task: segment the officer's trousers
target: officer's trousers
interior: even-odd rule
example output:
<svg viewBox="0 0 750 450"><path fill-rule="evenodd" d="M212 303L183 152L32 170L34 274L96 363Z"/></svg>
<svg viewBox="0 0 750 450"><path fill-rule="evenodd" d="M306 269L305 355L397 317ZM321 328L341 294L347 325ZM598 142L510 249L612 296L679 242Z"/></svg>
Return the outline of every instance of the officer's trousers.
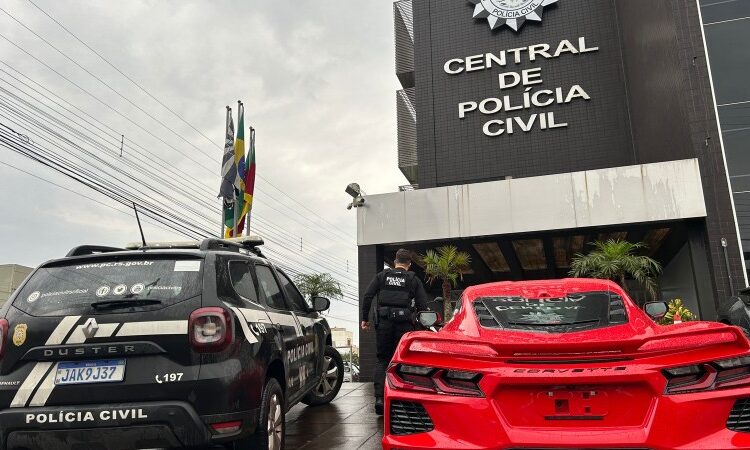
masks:
<svg viewBox="0 0 750 450"><path fill-rule="evenodd" d="M414 325L408 322L395 322L381 318L376 327L376 347L377 361L375 366L374 379L374 387L375 397L384 397L384 392L385 372L395 352L397 346L402 336L406 333L414 330Z"/></svg>

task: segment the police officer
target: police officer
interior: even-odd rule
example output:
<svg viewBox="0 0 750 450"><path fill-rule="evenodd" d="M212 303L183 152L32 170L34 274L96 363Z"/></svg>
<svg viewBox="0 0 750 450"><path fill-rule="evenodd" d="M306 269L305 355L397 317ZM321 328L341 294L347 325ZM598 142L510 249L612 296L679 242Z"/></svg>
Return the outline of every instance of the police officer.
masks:
<svg viewBox="0 0 750 450"><path fill-rule="evenodd" d="M374 297L378 295L375 317L377 360L374 376L375 400L375 410L378 415L382 415L384 407L383 397L384 393L385 371L394 354L401 337L406 333L414 330L414 312L426 309L427 295L422 283L413 272L409 272L411 265L411 253L404 249L399 249L396 254L394 268L385 270L376 275L365 292L362 307L362 313L363 321L360 327L365 331L370 329L369 314Z"/></svg>

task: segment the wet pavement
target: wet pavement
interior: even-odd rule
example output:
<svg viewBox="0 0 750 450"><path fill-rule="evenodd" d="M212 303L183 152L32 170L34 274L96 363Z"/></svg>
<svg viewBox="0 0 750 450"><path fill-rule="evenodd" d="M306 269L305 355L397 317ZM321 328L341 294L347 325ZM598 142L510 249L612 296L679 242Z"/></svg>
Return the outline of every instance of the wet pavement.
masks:
<svg viewBox="0 0 750 450"><path fill-rule="evenodd" d="M311 407L299 404L292 408L287 414L286 441L285 450L359 449L370 450L381 450L381 444L383 420L374 413L373 387L372 383L344 383L339 394L330 405Z"/></svg>

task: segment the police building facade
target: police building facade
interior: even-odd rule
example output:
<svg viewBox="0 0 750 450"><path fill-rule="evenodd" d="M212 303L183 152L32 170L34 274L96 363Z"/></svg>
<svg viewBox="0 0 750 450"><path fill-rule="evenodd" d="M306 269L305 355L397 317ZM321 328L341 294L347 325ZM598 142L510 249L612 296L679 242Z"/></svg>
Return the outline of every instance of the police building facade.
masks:
<svg viewBox="0 0 750 450"><path fill-rule="evenodd" d="M662 299L680 298L703 319L715 319L733 291L746 287L746 273L709 58L700 4L693 0L406 0L394 3L397 76L403 88L397 94L399 167L410 184L393 193L366 196L364 206L358 209L359 276L361 293L384 264L390 264L397 248L406 247L419 254L441 245L454 245L472 255L472 265L458 289L482 282L565 277L574 253L585 252L590 241L614 238L647 243L647 253L665 266L659 282ZM360 334L362 377L370 376L374 357L374 333ZM633 286L634 296L646 298Z"/></svg>

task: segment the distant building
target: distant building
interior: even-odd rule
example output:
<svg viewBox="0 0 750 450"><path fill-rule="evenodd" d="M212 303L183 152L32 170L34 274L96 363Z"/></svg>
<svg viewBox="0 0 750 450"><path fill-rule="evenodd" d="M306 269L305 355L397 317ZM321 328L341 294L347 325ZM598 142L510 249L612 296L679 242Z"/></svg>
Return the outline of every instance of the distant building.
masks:
<svg viewBox="0 0 750 450"><path fill-rule="evenodd" d="M14 264L9 264L5 265L0 265L0 304L1 306L20 285L33 269L28 267Z"/></svg>
<svg viewBox="0 0 750 450"><path fill-rule="evenodd" d="M332 336L333 346L337 348L346 347L353 347L353 333L345 328L341 328L335 327L331 329Z"/></svg>

